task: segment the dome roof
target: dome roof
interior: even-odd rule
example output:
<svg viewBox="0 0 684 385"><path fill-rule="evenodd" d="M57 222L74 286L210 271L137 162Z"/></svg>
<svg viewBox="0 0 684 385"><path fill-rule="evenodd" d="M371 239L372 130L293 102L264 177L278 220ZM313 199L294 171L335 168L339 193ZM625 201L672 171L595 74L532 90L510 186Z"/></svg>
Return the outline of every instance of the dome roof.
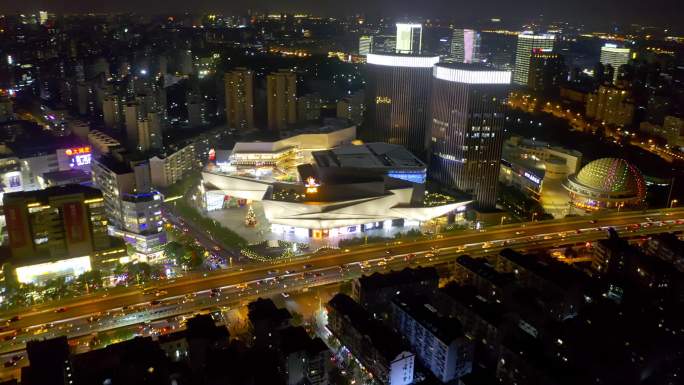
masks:
<svg viewBox="0 0 684 385"><path fill-rule="evenodd" d="M591 162L584 166L574 178L574 182L587 189L593 190L598 193L608 195L627 196L631 196L643 198L645 195L645 185L643 176L635 166L623 159L615 158L603 158Z"/></svg>

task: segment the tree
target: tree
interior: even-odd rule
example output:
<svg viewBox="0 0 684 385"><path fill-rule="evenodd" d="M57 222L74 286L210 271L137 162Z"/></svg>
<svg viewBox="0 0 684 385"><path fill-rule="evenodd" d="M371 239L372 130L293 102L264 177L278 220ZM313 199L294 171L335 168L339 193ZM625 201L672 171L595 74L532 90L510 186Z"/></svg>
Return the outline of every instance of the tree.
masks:
<svg viewBox="0 0 684 385"><path fill-rule="evenodd" d="M77 278L77 282L85 288L88 293L91 290L95 290L103 286L103 278L101 272L98 270L92 270L86 272L82 274Z"/></svg>
<svg viewBox="0 0 684 385"><path fill-rule="evenodd" d="M172 241L167 243L164 247L164 253L167 258L173 260L175 264L180 266L184 261L185 256L187 252L187 250L182 243L176 241Z"/></svg>
<svg viewBox="0 0 684 385"><path fill-rule="evenodd" d="M136 263L130 263L125 265L130 278L135 277L135 280L139 283L149 280L151 276L151 271L152 271L151 267L148 263L142 262Z"/></svg>
<svg viewBox="0 0 684 385"><path fill-rule="evenodd" d="M250 205L247 213L245 219L245 225L248 227L255 227L257 223L256 215L255 214L252 206Z"/></svg>
<svg viewBox="0 0 684 385"><path fill-rule="evenodd" d="M4 285L5 291L9 294L13 293L20 287L20 283L19 283L13 267L10 263L4 263L2 266L2 270L4 281Z"/></svg>

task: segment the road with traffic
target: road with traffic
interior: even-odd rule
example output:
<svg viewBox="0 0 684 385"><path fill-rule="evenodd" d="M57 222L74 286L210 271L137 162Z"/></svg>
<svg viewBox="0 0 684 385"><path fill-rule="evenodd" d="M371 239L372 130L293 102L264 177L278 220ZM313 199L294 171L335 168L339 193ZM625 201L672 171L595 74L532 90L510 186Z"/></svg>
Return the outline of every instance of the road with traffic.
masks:
<svg viewBox="0 0 684 385"><path fill-rule="evenodd" d="M397 241L390 244L375 244L340 250L328 250L270 264L254 263L238 266L207 274L194 274L168 281L160 281L145 287L118 288L106 294L99 293L70 300L50 303L28 309L1 314L2 323L7 325L1 334L0 352L23 350L25 342L31 339L63 335L73 337L181 314L186 314L253 298L304 289L314 286L349 280L364 274L415 265L438 265L452 262L460 255L467 254L477 256L492 254L507 247L519 250L529 250L592 242L607 237L607 228L613 228L625 236L638 236L664 232L684 230L684 208L648 211L613 213L599 218L577 217L549 221L498 226L481 231L471 230L450 234L441 234L412 241Z"/></svg>

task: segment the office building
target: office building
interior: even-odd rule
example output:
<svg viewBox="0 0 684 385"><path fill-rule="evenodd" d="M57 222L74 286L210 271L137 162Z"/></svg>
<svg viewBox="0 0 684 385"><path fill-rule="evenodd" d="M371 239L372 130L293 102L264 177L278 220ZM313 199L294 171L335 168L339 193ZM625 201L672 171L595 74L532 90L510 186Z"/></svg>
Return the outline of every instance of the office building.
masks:
<svg viewBox="0 0 684 385"><path fill-rule="evenodd" d="M371 53L373 53L373 36L371 35L363 35L365 36L360 36L359 41L359 47L358 52L360 56L366 56Z"/></svg>
<svg viewBox="0 0 684 385"><path fill-rule="evenodd" d="M453 62L462 63L475 63L479 62L480 46L480 42L481 40L479 32L469 29L453 29L450 51L450 58Z"/></svg>
<svg viewBox="0 0 684 385"><path fill-rule="evenodd" d="M458 379L472 371L474 351L474 341L465 335L461 324L458 319L442 315L428 300L428 296L420 296L407 292L403 292L391 299L392 317L392 323L395 329L408 341L420 362L427 368L443 383Z"/></svg>
<svg viewBox="0 0 684 385"><path fill-rule="evenodd" d="M619 76L621 66L628 64L630 57L630 48L618 48L616 44L608 43L601 47L600 58L600 63L606 66L611 65L613 72L613 84L616 84Z"/></svg>
<svg viewBox="0 0 684 385"><path fill-rule="evenodd" d="M530 64L527 84L529 89L536 94L544 96L548 98L557 98L560 94L560 88L567 76L566 68L563 56L555 53L538 50L532 53L530 60Z"/></svg>
<svg viewBox="0 0 684 385"><path fill-rule="evenodd" d="M104 198L104 204L109 222L108 230L111 235L119 237L134 247L138 259L147 262L152 262L162 257L162 247L166 242L166 234L162 227L161 212L162 197L160 193L152 189L150 182L150 172L148 163L137 163L128 162L115 156L104 156L94 161L93 168L93 178L95 185L102 190Z"/></svg>
<svg viewBox="0 0 684 385"><path fill-rule="evenodd" d="M346 350L356 357L366 369L372 373L376 380L385 385L405 385L412 384L414 380L414 368L415 354L403 346L401 342L401 337L379 321L371 318L361 306L345 294L337 294L327 303L328 315L328 328L340 342Z"/></svg>
<svg viewBox="0 0 684 385"><path fill-rule="evenodd" d="M254 123L254 75L253 71L243 68L237 68L225 74L224 80L226 109L226 119L229 127L241 130L250 130L255 128Z"/></svg>
<svg viewBox="0 0 684 385"><path fill-rule="evenodd" d="M296 95L297 89L296 82L297 84L296 74L290 70L280 70L267 76L267 111L268 129L275 131L285 130L290 125L296 123L297 119L297 99Z"/></svg>
<svg viewBox="0 0 684 385"><path fill-rule="evenodd" d="M631 99L631 93L629 90L609 85L601 85L597 91L589 95L586 104L586 115L589 119L613 126L625 126L631 124L634 117L635 107Z"/></svg>
<svg viewBox="0 0 684 385"><path fill-rule="evenodd" d="M367 56L366 73L365 103L364 122L361 132L361 139L373 142L384 142L403 146L421 158L425 158L427 128L429 113L429 102L431 85L432 69L435 64L439 62L439 57L399 55L385 55L371 54Z"/></svg>
<svg viewBox="0 0 684 385"><path fill-rule="evenodd" d="M520 85L527 85L528 81L530 61L532 54L535 50L551 51L554 48L555 36L550 34L534 34L528 31L518 35L516 51L515 66L513 76L513 83Z"/></svg>
<svg viewBox="0 0 684 385"><path fill-rule="evenodd" d="M511 80L511 73L473 64L435 65L431 104L431 131L430 138L431 152L430 173L434 179L445 186L472 194L473 198L481 208L494 208L496 203L496 194L502 148L505 105L504 104Z"/></svg>
<svg viewBox="0 0 684 385"><path fill-rule="evenodd" d="M24 283L42 283L55 277L74 277L92 269L107 254L117 253L107 233L107 221L102 193L96 189L79 185L68 185L27 192L6 193L3 198L3 203L9 240L9 246L18 281ZM118 250L119 255L126 251Z"/></svg>
<svg viewBox="0 0 684 385"><path fill-rule="evenodd" d="M420 55L422 51L422 24L404 23L396 23L396 44L395 49L398 54Z"/></svg>

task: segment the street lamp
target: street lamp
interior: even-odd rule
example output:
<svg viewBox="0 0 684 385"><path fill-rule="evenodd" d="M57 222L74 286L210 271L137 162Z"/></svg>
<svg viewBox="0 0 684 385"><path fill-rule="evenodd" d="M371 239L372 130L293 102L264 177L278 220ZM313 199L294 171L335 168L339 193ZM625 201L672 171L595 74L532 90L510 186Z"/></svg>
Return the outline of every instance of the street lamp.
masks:
<svg viewBox="0 0 684 385"><path fill-rule="evenodd" d="M507 218L506 216L502 216L501 218L501 222L500 225L502 226L505 219L507 219Z"/></svg>
<svg viewBox="0 0 684 385"><path fill-rule="evenodd" d="M537 217L538 212L533 212L532 215L532 222L534 222L536 215Z"/></svg>
<svg viewBox="0 0 684 385"><path fill-rule="evenodd" d="M675 204L679 203L678 202L678 200L676 199L672 199L670 203L670 208L673 208Z"/></svg>

